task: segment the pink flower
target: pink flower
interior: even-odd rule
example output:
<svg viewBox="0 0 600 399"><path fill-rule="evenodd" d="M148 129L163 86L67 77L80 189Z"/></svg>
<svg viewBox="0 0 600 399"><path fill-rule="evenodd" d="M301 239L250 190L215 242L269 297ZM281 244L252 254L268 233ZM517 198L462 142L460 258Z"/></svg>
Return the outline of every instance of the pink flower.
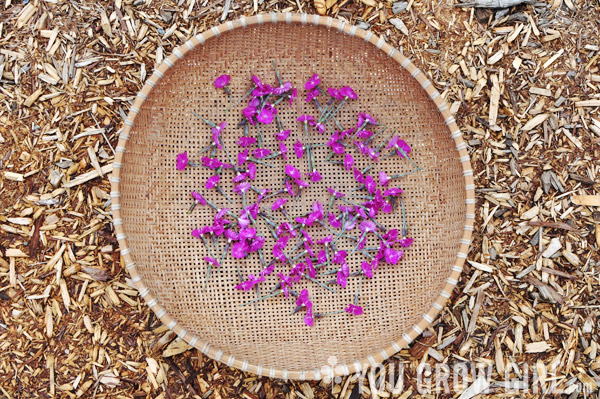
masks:
<svg viewBox="0 0 600 399"><path fill-rule="evenodd" d="M342 225L340 221L336 218L334 214L330 212L328 215L328 220L331 226L336 229L341 228Z"/></svg>
<svg viewBox="0 0 600 399"><path fill-rule="evenodd" d="M272 89L272 94L279 96L284 94L292 89L292 85L291 82L285 82L280 86Z"/></svg>
<svg viewBox="0 0 600 399"><path fill-rule="evenodd" d="M218 267L220 266L219 262L214 258L210 257L204 257L203 259L207 262L213 266Z"/></svg>
<svg viewBox="0 0 600 399"><path fill-rule="evenodd" d="M396 265L403 255L403 251L401 250L395 250L392 248L386 248L384 251L385 258L386 262L392 264L392 265Z"/></svg>
<svg viewBox="0 0 600 399"><path fill-rule="evenodd" d="M255 143L257 140L256 138L252 137L251 137L242 136L238 139L237 144L242 147L247 147Z"/></svg>
<svg viewBox="0 0 600 399"><path fill-rule="evenodd" d="M355 100L356 99L359 97L357 95L350 86L345 86L340 89L340 95L346 98Z"/></svg>
<svg viewBox="0 0 600 399"><path fill-rule="evenodd" d="M242 110L242 113L250 123L254 125L255 123L252 118L257 114L257 108L254 106L248 105L250 106L248 106Z"/></svg>
<svg viewBox="0 0 600 399"><path fill-rule="evenodd" d="M384 171L379 171L379 181L381 186L385 186L389 183L390 179L390 177L388 177Z"/></svg>
<svg viewBox="0 0 600 399"><path fill-rule="evenodd" d="M327 257L326 252L325 250L320 250L317 256L317 259L320 264L326 263L327 261Z"/></svg>
<svg viewBox="0 0 600 399"><path fill-rule="evenodd" d="M211 189L217 185L220 179L220 176L218 175L214 175L208 179L205 185L206 190L207 189Z"/></svg>
<svg viewBox="0 0 600 399"><path fill-rule="evenodd" d="M312 121L313 122L309 122L313 128L317 130L320 134L323 134L326 130L326 128L324 124L323 123L319 123Z"/></svg>
<svg viewBox="0 0 600 399"><path fill-rule="evenodd" d="M233 182L235 183L238 183L248 178L248 174L246 173L241 173L237 175L233 178Z"/></svg>
<svg viewBox="0 0 600 399"><path fill-rule="evenodd" d="M295 182L298 186L302 188L306 188L309 187L309 183L304 181L300 179L296 179Z"/></svg>
<svg viewBox="0 0 600 399"><path fill-rule="evenodd" d="M386 190L385 189L384 195L387 196L391 196L396 197L403 193L403 190L400 188L391 188Z"/></svg>
<svg viewBox="0 0 600 399"><path fill-rule="evenodd" d="M176 166L178 170L184 170L186 167L189 161L187 151L182 152L184 153L179 153L177 156L177 161Z"/></svg>
<svg viewBox="0 0 600 399"><path fill-rule="evenodd" d="M344 310L352 315L358 316L363 314L363 308L360 306L358 306L353 304L349 304Z"/></svg>
<svg viewBox="0 0 600 399"><path fill-rule="evenodd" d="M398 136L394 136L388 143L386 147L387 148L395 148L397 153L399 156L404 157L403 152L406 154L410 153L411 149L409 145L403 140L401 140Z"/></svg>
<svg viewBox="0 0 600 399"><path fill-rule="evenodd" d="M374 194L376 190L376 184L372 176L368 175L365 179L365 183L364 183L367 189L370 194Z"/></svg>
<svg viewBox="0 0 600 399"><path fill-rule="evenodd" d="M340 94L340 90L339 90L335 88L331 87L327 89L330 96L335 99L339 101L343 100L345 98Z"/></svg>
<svg viewBox="0 0 600 399"><path fill-rule="evenodd" d="M304 115L299 116L297 119L297 121L307 123L315 120L314 119L312 116L304 114Z"/></svg>
<svg viewBox="0 0 600 399"><path fill-rule="evenodd" d="M297 90L298 89L294 88L291 93L289 99L289 105L291 109L293 102L297 97Z"/></svg>
<svg viewBox="0 0 600 399"><path fill-rule="evenodd" d="M377 230L377 228L374 222L370 220L366 220L362 222L361 222L358 229L364 233L373 232Z"/></svg>
<svg viewBox="0 0 600 399"><path fill-rule="evenodd" d="M358 120L356 126L358 128L368 123L372 125L376 125L376 122L374 118L370 115L366 113L360 112L358 118Z"/></svg>
<svg viewBox="0 0 600 399"><path fill-rule="evenodd" d="M237 154L238 161L238 165L240 166L243 165L246 161L248 157L249 153L249 151L250 150L246 149L245 150ZM239 145L239 142L238 143Z"/></svg>
<svg viewBox="0 0 600 399"><path fill-rule="evenodd" d="M275 135L276 139L282 141L286 140L289 136L291 132L291 130L287 129L289 130L283 130L278 133Z"/></svg>
<svg viewBox="0 0 600 399"><path fill-rule="evenodd" d="M303 157L303 153L304 147L302 143L298 140L294 143L293 148L297 158L301 158Z"/></svg>
<svg viewBox="0 0 600 399"><path fill-rule="evenodd" d="M250 189L250 183L246 182L244 183L242 183L234 187L233 191L240 194L245 193Z"/></svg>
<svg viewBox="0 0 600 399"><path fill-rule="evenodd" d="M254 150L253 154L255 158L260 159L261 159L269 155L271 152L270 150L262 148L258 148Z"/></svg>
<svg viewBox="0 0 600 399"><path fill-rule="evenodd" d="M345 194L337 191L332 188L328 187L327 189L331 195L335 197L336 199L344 197Z"/></svg>
<svg viewBox="0 0 600 399"><path fill-rule="evenodd" d="M210 169L217 169L222 166L224 166L225 165L216 158L202 157L202 165L209 168Z"/></svg>
<svg viewBox="0 0 600 399"><path fill-rule="evenodd" d="M278 198L273 204L271 208L274 211L279 210L288 200L285 198Z"/></svg>
<svg viewBox="0 0 600 399"><path fill-rule="evenodd" d="M249 249L247 244L245 240L234 243L232 246L232 256L239 259L244 258L247 254L248 249Z"/></svg>
<svg viewBox="0 0 600 399"><path fill-rule="evenodd" d="M212 131L212 139L214 144L218 149L222 150L222 147L220 141L220 136L225 127L226 127L227 123L228 122L224 121L219 126L212 128L211 133Z"/></svg>
<svg viewBox="0 0 600 399"><path fill-rule="evenodd" d="M320 85L320 77L317 75L319 74L314 74L305 84L305 89L307 90L311 90L315 88L319 83Z"/></svg>
<svg viewBox="0 0 600 399"><path fill-rule="evenodd" d="M332 151L336 154L342 154L345 152L344 147L340 142L331 140L328 143L328 144L332 149Z"/></svg>
<svg viewBox="0 0 600 399"><path fill-rule="evenodd" d="M280 151L282 156L286 161L288 160L287 156L287 152L288 154L287 148L283 142L280 142L279 145Z"/></svg>
<svg viewBox="0 0 600 399"><path fill-rule="evenodd" d="M361 265L361 268L364 274L367 278L372 278L373 276L373 270L370 263L365 261L363 261Z"/></svg>
<svg viewBox="0 0 600 399"><path fill-rule="evenodd" d="M354 177L357 182L362 183L364 184L365 180L364 176L361 171L354 167L353 170Z"/></svg>
<svg viewBox="0 0 600 399"><path fill-rule="evenodd" d="M413 238L405 237L400 240L400 245L403 247L410 247L413 243L414 239Z"/></svg>
<svg viewBox="0 0 600 399"><path fill-rule="evenodd" d="M288 164L288 165L285 166L285 172L286 174L294 179L298 179L301 178L301 173L293 166Z"/></svg>
<svg viewBox="0 0 600 399"><path fill-rule="evenodd" d="M256 235L256 229L250 227L246 227L246 228L241 229L239 233L240 240L243 239L251 239L255 237Z"/></svg>
<svg viewBox="0 0 600 399"><path fill-rule="evenodd" d="M310 102L314 99L319 96L320 93L318 89L312 89L314 90L310 90L306 98L306 102Z"/></svg>
<svg viewBox="0 0 600 399"><path fill-rule="evenodd" d="M265 282L265 278L262 275L258 278L251 274L249 275L248 276L248 280L245 281L234 287L236 288L234 289L248 291L250 290L256 285L261 282Z"/></svg>
<svg viewBox="0 0 600 399"><path fill-rule="evenodd" d="M372 131L368 130L359 130L361 131L357 132L356 137L361 139L365 139L370 137L373 136L374 133Z"/></svg>
<svg viewBox="0 0 600 399"><path fill-rule="evenodd" d="M295 196L295 194L292 188L290 181L287 178L285 182L286 192L291 196Z"/></svg>
<svg viewBox="0 0 600 399"><path fill-rule="evenodd" d="M254 180L256 176L257 170L257 168L255 164L251 162L249 162L248 165L248 177L250 180Z"/></svg>
<svg viewBox="0 0 600 399"><path fill-rule="evenodd" d="M274 117L277 112L277 110L269 104L267 104L256 118L257 121L264 124L269 124L273 121Z"/></svg>
<svg viewBox="0 0 600 399"><path fill-rule="evenodd" d="M346 154L345 157L344 161L344 165L347 170L351 170L354 163L353 157L349 154Z"/></svg>
<svg viewBox="0 0 600 399"><path fill-rule="evenodd" d="M342 287L343 288L345 288L347 284L347 278L341 270L338 270L337 274L336 283Z"/></svg>
<svg viewBox="0 0 600 399"><path fill-rule="evenodd" d="M311 215L314 215L316 221L317 220L322 220L324 216L323 207L319 201L315 201L313 204L312 208L312 212Z"/></svg>
<svg viewBox="0 0 600 399"><path fill-rule="evenodd" d="M251 242L250 247L250 252L255 252L263 248L263 247L265 243L265 238L260 236L259 237L255 237Z"/></svg>
<svg viewBox="0 0 600 399"><path fill-rule="evenodd" d="M332 242L333 238L333 235L330 235L323 238L322 239L317 241L318 245L319 244L327 245Z"/></svg>
<svg viewBox="0 0 600 399"><path fill-rule="evenodd" d="M307 289L303 289L299 295L298 296L296 302L296 306L298 306L298 307L306 305L309 301L309 293Z"/></svg>
<svg viewBox="0 0 600 399"><path fill-rule="evenodd" d="M191 194L194 199L201 205L203 206L207 204L207 203L203 196L199 193L195 191L192 191Z"/></svg>
<svg viewBox="0 0 600 399"><path fill-rule="evenodd" d="M225 74L223 74L215 79L214 84L215 87L218 88L223 88L227 86L229 84L230 80L230 76Z"/></svg>
<svg viewBox="0 0 600 399"><path fill-rule="evenodd" d="M312 306L308 307L307 305L306 315L305 313L304 319L304 323L309 326L313 328L314 322L313 314L312 310Z"/></svg>
<svg viewBox="0 0 600 399"><path fill-rule="evenodd" d="M323 179L322 178L322 177L318 171L318 170L315 169L314 171L307 174L313 182L317 182Z"/></svg>

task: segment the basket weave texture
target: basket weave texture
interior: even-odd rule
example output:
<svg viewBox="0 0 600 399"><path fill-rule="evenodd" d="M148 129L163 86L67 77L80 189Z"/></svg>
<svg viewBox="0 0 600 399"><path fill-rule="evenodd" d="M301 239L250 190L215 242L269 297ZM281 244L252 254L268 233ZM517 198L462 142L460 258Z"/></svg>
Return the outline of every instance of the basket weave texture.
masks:
<svg viewBox="0 0 600 399"><path fill-rule="evenodd" d="M140 293L158 317L181 337L211 357L235 367L271 377L318 380L324 376L324 366L334 365L335 374L348 374L389 357L417 337L434 319L455 286L468 250L474 215L474 191L472 173L466 147L453 118L433 84L405 57L376 36L329 18L291 14L275 14L241 19L197 35L174 52L149 79L133 105L120 139L112 180L114 222L125 263ZM175 169L176 154L187 149L191 159L199 162L199 151L210 143L210 129L190 112L194 111L215 122L230 121L222 138L233 156L240 150L235 143L242 131L235 127L241 116L241 106L224 115L222 111L231 103L212 83L215 77L226 72L233 77L230 86L234 100L246 92L251 74L274 84L273 60L285 81L298 85L301 96L290 110L287 104L278 106L284 127L294 129L287 146L305 134L295 118L303 113L316 114L315 105L304 102L302 83L316 72L327 86L352 85L360 99L343 107L337 115L343 126L352 127L359 110L370 113L412 145L412 158L425 170L391 182L403 188L410 236L416 239L397 266L384 264L376 271L374 279L362 282L359 300L366 313L356 318L343 313L316 320L313 329L302 324L302 312L291 316L292 300L276 297L248 306L239 305L256 298L256 293L233 290L238 276L231 256L221 268L214 270L204 291L207 249L189 234L194 228L213 223L214 210L199 206L190 216L186 213L191 201L190 190L206 191L202 188L211 171L201 168ZM347 193L357 184L340 166L322 162L329 152L324 147L314 154L324 180L305 190L293 213L305 212L315 200L328 204L327 185ZM333 293L307 282L317 313L340 310L352 301L360 279L351 277L347 288ZM254 186L278 190L282 187L285 161L278 157L269 161L277 167L260 166ZM232 192L231 178L220 179L235 204L229 204L215 191L206 198L235 212L241 208L241 199ZM393 156L374 165L390 174L410 171L411 164ZM257 274L262 268L257 255L236 261L243 274ZM399 210L395 214L377 217L387 227L402 228ZM275 150L275 124L262 130L266 147ZM304 172L307 162L291 156L289 161ZM355 256L349 261L350 270L359 270L361 257ZM263 295L277 282L274 276L261 286ZM315 226L309 233L318 238L330 234ZM324 142L327 137L311 133L312 142ZM370 165L364 157L355 156L361 167ZM266 234L266 249L272 248L272 239ZM340 246L351 249L351 242Z"/></svg>

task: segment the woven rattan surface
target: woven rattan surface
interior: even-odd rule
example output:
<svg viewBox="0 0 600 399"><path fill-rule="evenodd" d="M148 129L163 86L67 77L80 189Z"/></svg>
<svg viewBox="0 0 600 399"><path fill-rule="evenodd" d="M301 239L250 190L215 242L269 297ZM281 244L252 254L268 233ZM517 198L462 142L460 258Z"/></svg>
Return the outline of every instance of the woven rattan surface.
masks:
<svg viewBox="0 0 600 399"><path fill-rule="evenodd" d="M388 357L418 334L436 314L452 287L462 265L461 251L467 251L464 228L473 189L467 189L463 175L469 161L462 159L456 146L462 142L451 137L454 123L441 101L437 105L430 97L436 92L422 75L418 80L399 62L398 53L385 44L384 52L371 42L327 27L325 18L318 25L300 23L300 15L285 23L281 15L278 23L245 20L194 39L164 66L152 77L136 104L119 147L126 149L117 160L114 200L118 234L130 272L148 303L168 326L210 356L235 366L265 375L295 378L320 378L315 371L331 363L333 355L342 372L356 369L353 362ZM362 282L359 301L366 313L356 318L344 313L316 320L312 329L302 323L303 312L290 316L293 301L278 296L246 307L239 304L256 298L255 292L236 292L237 275L232 257L213 272L204 291L207 251L190 233L194 228L211 223L215 212L210 207L198 207L191 215L187 214L192 189L205 193L203 186L211 171L204 168L175 169L176 154L187 149L191 160L199 161L199 151L211 142L209 127L190 113L196 111L214 122L229 121L223 139L233 157L239 150L234 141L243 133L235 126L241 118L241 105L224 115L223 111L231 102L211 84L215 77L226 72L233 77L230 86L234 99L247 92L252 73L274 84L273 60L284 79L298 86L302 98L305 93L301 83L317 72L326 86L352 85L360 98L339 110L339 123L351 128L359 111L369 112L389 128L382 137L393 130L412 146L412 157L424 170L391 182L403 188L410 236L416 239L397 266L382 264L372 280ZM323 181L311 185L296 204L288 201L287 211L294 216L309 210L315 200L328 204L327 186L346 192L357 186L351 174L338 165L322 162L329 152L323 147L314 153ZM347 288L332 293L309 282L299 285L310 290L316 313L337 311L352 302L359 280L351 277ZM284 127L294 130L287 142L289 148L305 134L296 117L302 113L317 114L316 108L301 98L291 107L278 105ZM268 161L276 167L260 166L254 186L278 191L282 186L285 161L279 157ZM241 198L232 192L231 171L221 176L222 187L236 203L230 204L214 190L206 195L212 202L236 212L241 208ZM412 165L396 156L377 163L374 170L384 170L389 174L408 172ZM263 268L256 254L236 262L244 275L257 273ZM400 210L392 215L379 215L377 221L390 228L401 228ZM275 124L262 129L266 147L276 151ZM315 239L331 234L318 225L307 230ZM355 254L349 261L351 271L358 270L363 257ZM307 164L292 155L289 162L304 172ZM275 272L261 287L262 295L276 282ZM311 132L311 143L324 143L327 137ZM273 242L263 223L259 223L270 249ZM340 240L338 247L352 249L352 242ZM353 153L361 166L370 165L365 158ZM288 270L279 264L276 272ZM268 262L271 258L269 249L265 253ZM217 155L225 161L224 151Z"/></svg>

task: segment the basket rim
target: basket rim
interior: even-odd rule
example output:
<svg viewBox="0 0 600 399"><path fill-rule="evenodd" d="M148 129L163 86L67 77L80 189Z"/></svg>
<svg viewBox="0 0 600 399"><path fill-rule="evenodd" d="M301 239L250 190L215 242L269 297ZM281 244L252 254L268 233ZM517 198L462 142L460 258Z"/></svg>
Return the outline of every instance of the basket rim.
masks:
<svg viewBox="0 0 600 399"><path fill-rule="evenodd" d="M433 322L445 305L460 278L470 245L475 216L475 190L473 172L466 144L451 112L444 99L424 73L399 51L373 32L364 30L335 18L310 14L284 13L270 13L241 18L218 25L194 36L185 43L175 48L170 56L165 59L145 82L142 89L137 95L124 122L119 138L112 167L111 191L113 223L121 254L133 283L148 306L162 323L193 347L210 358L241 370L272 378L304 380L319 380L325 377L358 373L382 362L410 344L416 338ZM312 24L338 30L343 33L360 38L375 46L399 64L417 80L441 113L455 143L463 171L466 195L466 217L459 249L449 275L443 289L430 307L412 327L402 332L401 338L363 359L357 359L352 363L336 365L324 375L320 367L310 370L289 370L266 367L255 363L250 359L239 359L230 354L212 346L187 330L171 316L152 294L143 281L131 254L121 216L120 189L122 162L130 132L145 100L167 70L172 67L189 52L206 41L225 32L254 25L283 22L290 23Z"/></svg>

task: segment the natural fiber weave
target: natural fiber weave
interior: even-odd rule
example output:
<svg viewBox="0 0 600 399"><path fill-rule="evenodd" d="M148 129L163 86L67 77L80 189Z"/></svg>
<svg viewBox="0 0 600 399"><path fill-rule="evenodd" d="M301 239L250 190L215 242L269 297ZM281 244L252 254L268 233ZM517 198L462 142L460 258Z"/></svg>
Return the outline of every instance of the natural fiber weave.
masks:
<svg viewBox="0 0 600 399"><path fill-rule="evenodd" d="M146 302L166 325L209 356L239 368L272 377L318 379L323 377L322 368L331 364L335 355L336 374L349 373L387 358L418 336L433 320L449 296L459 276L468 249L474 216L474 195L472 173L465 144L446 105L429 80L400 53L375 36L330 18L302 15L278 14L247 18L211 29L178 48L153 74L134 103L120 139L114 169L112 198L115 227L126 265ZM201 191L210 171L204 168L175 169L176 154L187 149L191 160L199 161L199 151L210 143L210 129L190 112L195 111L215 122L230 121L223 138L233 157L239 150L234 141L242 134L235 126L240 117L241 106L225 115L221 112L231 103L211 82L222 73L230 74L233 99L241 97L248 88L252 73L274 84L273 60L284 80L293 82L303 96L302 82L316 72L327 86L351 85L360 99L342 108L338 120L350 128L358 111L369 112L413 146L412 158L425 170L392 182L403 188L410 234L416 241L397 266L382 264L372 280L363 281L359 301L366 313L356 318L343 313L316 320L313 329L302 324L302 312L290 316L291 301L278 297L240 308L239 304L256 298L254 291L244 293L233 290L237 277L232 257L213 273L204 292L207 250L189 234L194 228L212 223L213 209L198 206L192 215L187 214L192 189ZM287 210L296 215L307 210L315 199L327 204L326 185L347 192L356 184L340 166L321 162L328 153L324 148L314 154L324 181L310 185L294 210L293 200ZM336 311L351 303L359 280L351 277L347 288L334 294L307 282L317 313ZM314 106L299 98L292 109L282 103L278 106L284 127L294 129L288 147L303 134L302 126L294 119L302 113L317 114ZM270 160L277 168L259 165L259 176L253 185L277 190L282 186L284 160L278 158ZM240 197L231 193L231 179L223 175L222 187L237 204L228 204L219 194L208 194L208 199L235 212L241 208ZM375 165L390 174L410 171L410 164L394 156ZM243 275L258 273L262 267L256 255L237 261ZM399 211L394 215L377 217L387 227L401 227ZM263 127L266 147L275 150L274 127ZM289 158L300 170L306 170L306 159L298 160L293 156ZM326 235L319 226L307 231L319 239ZM274 276L261 286L263 295L275 282ZM349 269L358 270L360 257L354 256ZM325 137L312 133L313 142L325 142ZM273 246L268 234L265 249ZM363 157L355 156L366 167Z"/></svg>

